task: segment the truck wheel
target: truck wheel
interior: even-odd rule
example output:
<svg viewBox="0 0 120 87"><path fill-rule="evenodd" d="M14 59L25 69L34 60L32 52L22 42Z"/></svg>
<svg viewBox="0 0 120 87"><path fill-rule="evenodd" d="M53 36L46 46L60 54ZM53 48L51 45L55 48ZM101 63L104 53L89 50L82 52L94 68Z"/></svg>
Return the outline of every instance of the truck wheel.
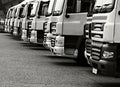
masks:
<svg viewBox="0 0 120 87"><path fill-rule="evenodd" d="M84 66L88 66L87 60L86 59L84 55L85 47L85 39L83 39L80 44L78 48L78 52L76 61L78 65Z"/></svg>

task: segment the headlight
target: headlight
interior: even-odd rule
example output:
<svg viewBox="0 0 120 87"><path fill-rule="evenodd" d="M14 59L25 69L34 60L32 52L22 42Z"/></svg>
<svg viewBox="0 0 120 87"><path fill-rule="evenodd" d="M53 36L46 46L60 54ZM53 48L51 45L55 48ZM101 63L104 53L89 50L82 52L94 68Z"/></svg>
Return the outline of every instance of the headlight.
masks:
<svg viewBox="0 0 120 87"><path fill-rule="evenodd" d="M114 52L112 52L104 51L103 53L103 57L101 58L110 59L108 58L113 58L114 56Z"/></svg>

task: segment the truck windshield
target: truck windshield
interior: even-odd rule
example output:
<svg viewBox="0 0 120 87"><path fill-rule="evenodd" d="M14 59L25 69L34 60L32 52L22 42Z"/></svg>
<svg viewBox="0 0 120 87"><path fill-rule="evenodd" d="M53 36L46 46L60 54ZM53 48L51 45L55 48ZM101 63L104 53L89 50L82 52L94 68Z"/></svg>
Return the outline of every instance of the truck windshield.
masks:
<svg viewBox="0 0 120 87"><path fill-rule="evenodd" d="M45 16L50 16L52 13L54 2L56 0L51 0L48 7L47 15Z"/></svg>
<svg viewBox="0 0 120 87"><path fill-rule="evenodd" d="M34 2L31 7L31 12L30 16L35 16L36 14L38 3L39 2Z"/></svg>
<svg viewBox="0 0 120 87"><path fill-rule="evenodd" d="M49 3L49 1L45 1L47 2L41 2L38 13L38 16L45 16L46 12L47 14Z"/></svg>
<svg viewBox="0 0 120 87"><path fill-rule="evenodd" d="M107 13L112 11L113 9L115 0L96 0L95 7L94 5L93 13Z"/></svg>
<svg viewBox="0 0 120 87"><path fill-rule="evenodd" d="M17 18L19 10L19 7L18 9L17 7L16 12L14 16L16 18Z"/></svg>
<svg viewBox="0 0 120 87"><path fill-rule="evenodd" d="M95 0L91 0L90 3L89 11L88 12L87 17L92 17L93 13L93 9L95 4Z"/></svg>
<svg viewBox="0 0 120 87"><path fill-rule="evenodd" d="M27 5L25 5L25 8L24 6L23 10L21 14L21 18L24 18L26 14L27 10L26 11Z"/></svg>
<svg viewBox="0 0 120 87"><path fill-rule="evenodd" d="M57 16L61 14L63 10L62 10L64 3L65 0L56 0L55 6L53 11L53 15Z"/></svg>

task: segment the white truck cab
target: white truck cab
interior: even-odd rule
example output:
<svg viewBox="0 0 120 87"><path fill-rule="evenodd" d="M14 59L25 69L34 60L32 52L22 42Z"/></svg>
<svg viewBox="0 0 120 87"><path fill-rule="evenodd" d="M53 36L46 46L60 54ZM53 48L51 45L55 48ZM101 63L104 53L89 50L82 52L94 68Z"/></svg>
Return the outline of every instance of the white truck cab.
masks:
<svg viewBox="0 0 120 87"><path fill-rule="evenodd" d="M18 3L17 10L15 15L14 24L13 35L22 37L19 35L21 35L20 32L21 34L20 30L21 31L20 29L20 25L21 15L25 6L25 4L21 3L19 5Z"/></svg>
<svg viewBox="0 0 120 87"><path fill-rule="evenodd" d="M10 15L10 8L9 8L6 15L5 22L5 27L4 31L7 32L8 32L9 28L8 30L9 25Z"/></svg>
<svg viewBox="0 0 120 87"><path fill-rule="evenodd" d="M50 27L50 33L52 34L51 41L51 46L50 48L53 54L61 56L65 55L66 56L70 56L74 57L78 56L79 52L77 51L81 48L79 58L81 58L79 62L83 63L87 63L86 62L82 62L85 60L84 55L84 50L85 40L83 35L84 31L84 25L86 22L87 13L90 7L91 1L91 0L60 0L61 1L57 0L56 1L53 11L53 18ZM77 61L78 63L78 60Z"/></svg>
<svg viewBox="0 0 120 87"><path fill-rule="evenodd" d="M52 21L53 16L52 16L55 2L57 0L50 0L50 2L46 16L43 28L44 32L44 39L43 44L45 48L49 49L51 46L51 38L52 34L50 32L50 25Z"/></svg>
<svg viewBox="0 0 120 87"><path fill-rule="evenodd" d="M38 2L37 0L35 4L34 2L33 8L30 15L30 19L31 21L29 22L32 22L28 24L31 24L28 26L30 26L28 30L29 33L28 38L32 44L33 43L42 44L44 37L43 28L43 24L45 21L45 15L47 11L50 0L38 0Z"/></svg>
<svg viewBox="0 0 120 87"><path fill-rule="evenodd" d="M120 33L119 35L120 29L119 30L120 24L120 0L96 0L96 1L95 5L93 9L92 20L90 24L86 26L85 27L86 45L85 49L86 47L85 53L87 60L88 58L89 63L93 68L92 72L96 74L98 73L107 74L115 75L118 74L120 75L120 41Z"/></svg>
<svg viewBox="0 0 120 87"><path fill-rule="evenodd" d="M32 8L32 3L35 1L33 0L30 1L26 3L21 16L21 23L20 24L22 32L21 37L22 40L26 41L27 40L27 36L28 22L31 20L29 19Z"/></svg>
<svg viewBox="0 0 120 87"><path fill-rule="evenodd" d="M17 5L16 5L12 7L11 8L10 21L9 31L12 35L13 31L13 28L14 24L15 14L17 9Z"/></svg>

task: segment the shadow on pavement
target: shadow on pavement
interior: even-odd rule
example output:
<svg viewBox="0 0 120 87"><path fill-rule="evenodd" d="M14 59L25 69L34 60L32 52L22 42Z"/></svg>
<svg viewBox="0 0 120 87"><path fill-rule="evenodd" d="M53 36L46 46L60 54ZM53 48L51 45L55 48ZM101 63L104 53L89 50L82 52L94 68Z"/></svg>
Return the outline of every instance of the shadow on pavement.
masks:
<svg viewBox="0 0 120 87"><path fill-rule="evenodd" d="M116 83L99 83L100 87L120 87L120 82ZM97 87L97 83L96 86Z"/></svg>
<svg viewBox="0 0 120 87"><path fill-rule="evenodd" d="M26 43L21 42L23 43L20 43L22 46L27 47L32 50L48 50L44 48L43 45L39 44L29 43L26 42Z"/></svg>
<svg viewBox="0 0 120 87"><path fill-rule="evenodd" d="M11 39L19 41L22 41L20 37L18 36L14 36L10 34L5 35L7 36Z"/></svg>
<svg viewBox="0 0 120 87"><path fill-rule="evenodd" d="M50 55L46 55L48 56L44 56L52 59L63 59L74 60L74 58L67 57L65 56L60 56Z"/></svg>
<svg viewBox="0 0 120 87"><path fill-rule="evenodd" d="M50 56L45 56L45 57L55 60L56 59L58 61L54 61L53 64L63 66L72 66L85 67L89 67L89 65L81 65L76 63L75 58L72 57L60 56L48 55Z"/></svg>
<svg viewBox="0 0 120 87"><path fill-rule="evenodd" d="M77 63L73 61L74 62L54 62L55 65L65 66L72 67L70 66L74 67L72 66L79 67L81 66L77 66L79 65Z"/></svg>

